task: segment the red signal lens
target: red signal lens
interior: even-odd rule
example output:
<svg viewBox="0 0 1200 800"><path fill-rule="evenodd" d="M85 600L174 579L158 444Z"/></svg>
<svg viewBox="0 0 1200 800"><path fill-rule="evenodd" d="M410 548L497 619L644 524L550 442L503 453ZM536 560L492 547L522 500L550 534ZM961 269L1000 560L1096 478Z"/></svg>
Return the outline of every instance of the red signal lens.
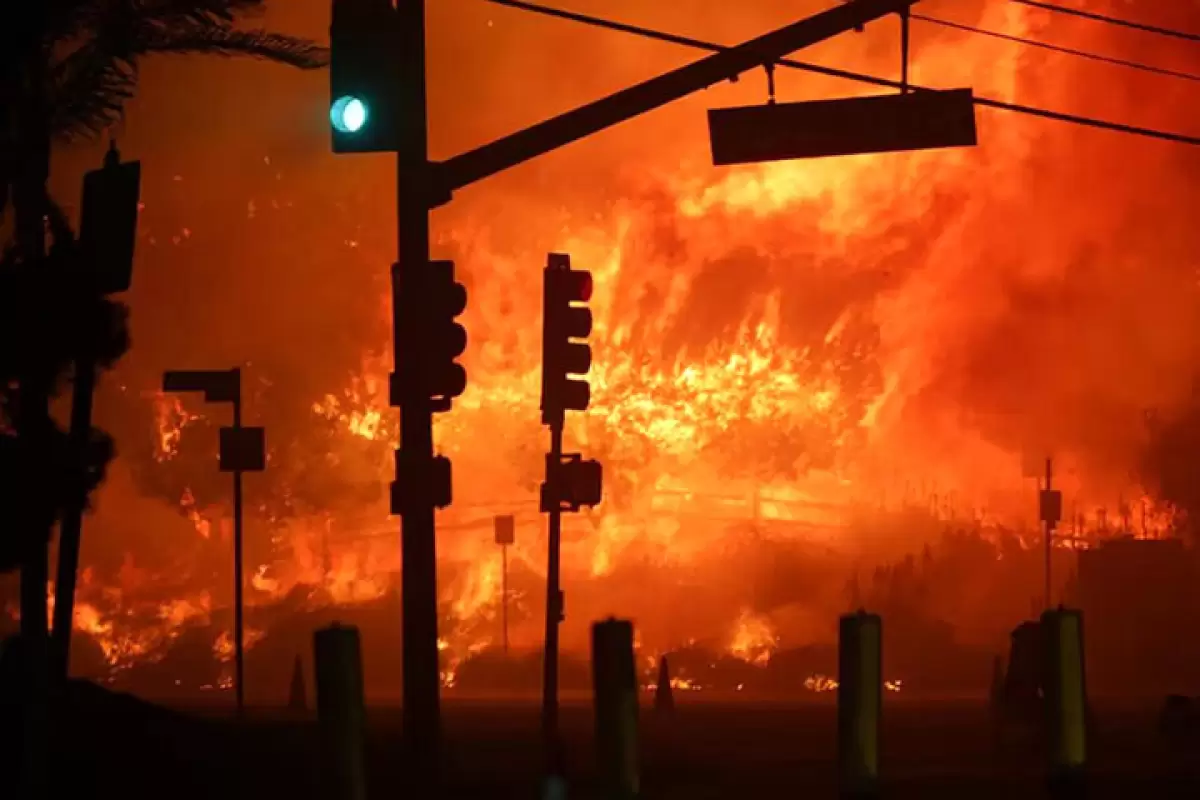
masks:
<svg viewBox="0 0 1200 800"><path fill-rule="evenodd" d="M592 274L587 271L576 271L573 273L576 292L576 297L571 301L576 302L589 302L592 296L594 285Z"/></svg>

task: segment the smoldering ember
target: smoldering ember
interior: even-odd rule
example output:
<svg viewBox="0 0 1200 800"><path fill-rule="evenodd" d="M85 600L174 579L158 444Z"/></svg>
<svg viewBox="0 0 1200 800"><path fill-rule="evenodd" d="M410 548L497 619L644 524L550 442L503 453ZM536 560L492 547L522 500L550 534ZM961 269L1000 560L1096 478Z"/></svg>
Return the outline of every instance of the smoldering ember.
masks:
<svg viewBox="0 0 1200 800"><path fill-rule="evenodd" d="M1023 622L1048 631L1057 609L1083 615L1090 758L1122 735L1152 742L1115 781L1187 777L1163 752L1196 740L1158 732L1164 697L1180 729L1199 730L1200 655L1193 454L1200 445L1200 156L1200 2L851 0L846 2L531 4L515 0L216 2L128 6L161 32L123 53L104 51L107 4L49 1L49 20L16 24L0 58L0 138L5 255L5 317L39 305L21 269L99 253L80 186L106 163L140 163L131 285L106 297L128 309L128 350L113 359L42 355L22 320L8 326L0 420L5 475L39 475L23 449L50 373L49 414L63 433L77 426L80 374L99 366L90 419L114 445L82 520L69 652L71 682L250 730L257 716L316 731L314 632L351 625L361 646L363 695L372 715L404 704L408 739L426 717L411 708L422 657L415 652L419 566L402 558L434 502L439 714L480 740L479 708L535 709L548 700L544 650L558 651L554 712L528 728L532 781L556 774L587 788L608 762L574 740L572 714L603 697L600 619L631 620L636 692L671 714L768 734L754 715L790 709L827 740L829 781L850 781L826 708L854 703L847 626L859 610L879 616L878 675L881 711L923 731L947 708L981 709L971 728L1028 727L1021 671L1069 647L1044 636L1026 653ZM718 167L719 109L754 107L825 122L821 102L883 94L941 103L933 89L970 89L971 141L908 145L830 115L831 138L761 134L789 153ZM465 328L465 390L420 390L440 366L432 279L404 271L412 253L451 267L468 300L442 323ZM588 329L561 335L591 348L581 371L552 361L551 284L559 253L586 274ZM680 732L666 745L665 712L645 722L646 793L686 780L664 764L686 749ZM0 578L0 631L16 644L32 577L27 544ZM120 112L71 105L72 52L104 59L120 77L87 90ZM217 392L171 390L164 373L237 369L237 421ZM450 503L410 431L445 396L432 418L433 452L453 465ZM33 125L18 101L30 63L54 78L34 94L62 108ZM45 495L13 477L5 537L39 525L22 496ZM463 767L480 786L524 786L517 757L508 767ZM406 203L430 206L427 258L406 237ZM594 459L598 502L569 496L567 470ZM609 94L613 103L520 140L507 136ZM581 407L548 392L556 369L591 387ZM40 140L52 140L46 196L29 189ZM54 620L63 540L50 543L47 620ZM885 738L883 780L921 736ZM418 147L411 109L428 105L429 170ZM393 791L391 769L368 755L371 794ZM568 742L569 769L540 755L550 730ZM425 101L414 99L419 39L424 6ZM712 787L749 787L734 756ZM1068 691L1034 676L1038 709ZM234 542L242 546L242 617L236 622ZM999 765L970 791L1016 786ZM248 454L264 431L263 469L229 465ZM679 68L708 57L717 79L700 81ZM42 245L30 233L25 214L50 221ZM613 93L670 72L638 96ZM1018 735L1018 761L1043 745ZM241 627L245 669L239 686L235 641ZM951 756L930 771L960 776ZM65 531L73 500L53 512ZM247 708L232 723L237 688Z"/></svg>

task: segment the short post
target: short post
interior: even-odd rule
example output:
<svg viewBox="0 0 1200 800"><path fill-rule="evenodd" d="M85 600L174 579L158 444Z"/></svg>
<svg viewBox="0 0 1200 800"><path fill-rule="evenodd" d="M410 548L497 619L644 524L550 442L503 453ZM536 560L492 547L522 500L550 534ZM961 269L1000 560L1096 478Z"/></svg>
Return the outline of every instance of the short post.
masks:
<svg viewBox="0 0 1200 800"><path fill-rule="evenodd" d="M304 678L302 659L300 655L297 655L294 662L293 674L289 692L288 706L290 710L298 712L307 712L307 691Z"/></svg>
<svg viewBox="0 0 1200 800"><path fill-rule="evenodd" d="M633 625L630 621L610 618L592 625L592 657L597 761L603 800L629 800L639 796L637 724L639 700L633 648Z"/></svg>
<svg viewBox="0 0 1200 800"><path fill-rule="evenodd" d="M838 758L840 795L844 798L872 798L878 796L879 768L879 740L882 698L882 624L879 616L861 610L856 613L842 616L839 628L838 700Z"/></svg>
<svg viewBox="0 0 1200 800"><path fill-rule="evenodd" d="M495 543L501 547L502 563L501 589L502 599L502 622L503 650L506 657L509 652L509 634L508 613L509 601L507 548L515 542L515 521L513 515L502 515L494 517Z"/></svg>
<svg viewBox="0 0 1200 800"><path fill-rule="evenodd" d="M654 709L658 712L667 713L674 710L674 702L667 656L664 655L660 657L658 677L656 684Z"/></svg>
<svg viewBox="0 0 1200 800"><path fill-rule="evenodd" d="M1055 798L1080 798L1086 795L1087 699L1083 642L1083 624L1081 611L1061 607L1045 612L1041 619L1043 642L1043 688L1045 699L1048 776L1051 793Z"/></svg>
<svg viewBox="0 0 1200 800"><path fill-rule="evenodd" d="M330 800L366 800L365 740L366 732L360 638L357 627L334 624L330 627L315 631L314 638L318 723L320 735L322 765L326 787L324 796Z"/></svg>

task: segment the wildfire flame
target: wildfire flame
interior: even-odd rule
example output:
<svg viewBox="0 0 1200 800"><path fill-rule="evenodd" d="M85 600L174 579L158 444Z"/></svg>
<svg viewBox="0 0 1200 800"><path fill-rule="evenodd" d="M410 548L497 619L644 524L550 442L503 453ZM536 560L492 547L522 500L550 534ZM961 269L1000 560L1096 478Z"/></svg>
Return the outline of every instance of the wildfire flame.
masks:
<svg viewBox="0 0 1200 800"><path fill-rule="evenodd" d="M752 664L763 666L769 661L772 654L778 646L778 638L770 624L766 619L754 615L747 610L743 610L738 620L732 640L729 646L729 653Z"/></svg>
<svg viewBox="0 0 1200 800"><path fill-rule="evenodd" d="M606 613L624 567L650 562L665 576L731 572L722 549L738 536L840 546L864 509L899 513L920 505L932 518L1030 529L1029 546L1037 544L1029 479L1021 480L1022 438L1006 428L1017 412L993 396L1040 396L1036 374L1018 392L982 377L999 358L967 359L976 329L1001 322L1019 298L1061 278L1077 251L1110 227L1106 209L1072 186L1073 213L1051 225L1052 204L1029 205L1020 183L1066 135L981 116L980 148L834 159L713 171L686 150L617 178L613 196L553 199L581 209L561 212L518 192L455 205L441 221L434 248L452 254L474 298L463 320L471 333L468 390L434 423L437 448L455 461L455 504L438 515L441 563L463 566L441 585L443 685L455 686L461 662L495 641L501 582L501 562L486 525L492 514L518 509L518 542L509 549L510 564L531 582L544 577L545 542L535 500L543 463L538 408L540 379L536 271L550 246L595 273L592 404L567 425L568 444L604 462L606 498L600 509L564 521L563 572L588 612ZM400 565L395 524L378 498L275 520L248 509L268 542L247 565L248 603L267 606L306 586L326 604L375 602L393 591ZM75 625L96 639L114 670L160 655L186 626L206 623L227 598L213 598L208 566L163 594L144 579L106 588L90 573L81 582ZM391 358L377 341L363 346L359 362L338 365L350 377L295 398L305 428L326 425L336 432L314 471L347 472L352 459L367 483L385 487L395 472L390 448L368 446L398 440L397 418L386 397ZM1100 458L1094 468L1081 438L1056 479L1068 499L1057 545L1082 548L1113 532L1163 537L1172 528L1174 512ZM912 79L932 85L971 85L982 95L1015 102L1030 87L1023 74L1058 75L1000 42L946 35L915 48ZM745 662L763 667L780 648L803 644L775 617L750 611L744 594L700 633ZM154 395L156 465L175 467L190 426L203 417L174 395ZM230 511L193 484L172 498L195 532L184 544L227 542ZM380 267L391 259L368 244L367 221L331 233L333 264L351 251ZM992 4L980 11L980 25L1017 36L1030 33L1038 23L1016 4ZM142 236L177 257L210 233L191 221ZM650 614L663 606L644 580L612 603ZM250 200L248 216L257 221L294 204L272 185L273 197ZM1078 367L1124 385L1138 382L1107 362ZM1114 246L1104 252L1116 263L1143 263L1141 251ZM816 674L804 682L813 691L829 691L837 682ZM844 89L804 83L798 91L826 96ZM213 643L214 658L228 658L228 635ZM1137 402L1105 383L1122 409ZM661 648L682 638L674 631L649 644ZM380 293L378 314L390 315L390 297ZM539 625L526 623L522 635L535 642ZM1070 395L1044 398L1073 409ZM673 142L669 119L656 135Z"/></svg>

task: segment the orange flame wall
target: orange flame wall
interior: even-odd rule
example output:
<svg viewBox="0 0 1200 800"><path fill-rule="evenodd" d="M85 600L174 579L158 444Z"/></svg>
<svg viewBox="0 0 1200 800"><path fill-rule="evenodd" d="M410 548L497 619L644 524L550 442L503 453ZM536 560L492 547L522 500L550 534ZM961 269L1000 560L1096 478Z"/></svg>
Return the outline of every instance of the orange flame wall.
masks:
<svg viewBox="0 0 1200 800"><path fill-rule="evenodd" d="M463 640L447 644L465 653L482 635L465 621L495 610L499 572L489 514L517 511L516 569L540 574L544 542L533 502L544 443L537 421L540 273L547 251L561 251L597 275L593 409L570 423L567 443L605 461L606 506L567 522L568 644L582 645L585 620L612 611L640 618L659 649L702 635L747 649L743 612L756 588L725 564L732 520L756 521L779 536L869 552L897 545L848 532L852 508L893 504L920 487L962 516L1028 520L1033 509L1021 459L1055 451L1069 506L1082 511L1154 490L1130 475L1142 448L1144 411L1186 403L1197 361L1200 169L1194 149L981 109L979 148L730 169L708 166L702 109L765 100L764 76L755 72L469 188L434 216L435 257L453 257L470 292L467 392L437 424L438 446L454 459L456 506L441 515L443 558L468 567L444 578L448 613ZM204 591L222 603L228 531L221 478L172 455L212 410L148 400L163 369L248 363L248 417L267 426L272 453L268 474L248 480L251 550L257 603L307 583L324 584L336 601L381 597L398 562L395 527L384 516L396 415L382 402L389 354L387 272L392 253L393 174L386 157L331 158L324 135L325 78L254 63L155 61L120 135L125 155L142 159L147 173L133 306L134 351L107 382L99 419L128 443L88 533L84 559L105 576L127 561L173 578L125 588L120 603L176 602ZM446 156L694 58L695 53L465 0L430 4L431 126L434 155ZM1004 100L1198 133L1190 86L914 23L912 80ZM921 12L1186 70L1188 53L1156 39L1000 2L926 3ZM667 4L577 3L578 8L731 44L820 7L820 3L738 5L692 0ZM805 59L876 74L896 74L897 22L887 20L804 53ZM829 623L812 610L836 608L838 587L814 588L787 620L793 641L828 635ZM866 93L865 87L780 69L777 95L786 100ZM323 39L326 2L277 3L265 22ZM71 151L57 162L64 196L97 153ZM1160 23L1200 29L1196 2L1158 9ZM519 637L536 642L537 581L529 579ZM677 612L662 613L666 584L690 585ZM141 451L158 407L166 449ZM921 545L918 535L900 534L902 549Z"/></svg>

